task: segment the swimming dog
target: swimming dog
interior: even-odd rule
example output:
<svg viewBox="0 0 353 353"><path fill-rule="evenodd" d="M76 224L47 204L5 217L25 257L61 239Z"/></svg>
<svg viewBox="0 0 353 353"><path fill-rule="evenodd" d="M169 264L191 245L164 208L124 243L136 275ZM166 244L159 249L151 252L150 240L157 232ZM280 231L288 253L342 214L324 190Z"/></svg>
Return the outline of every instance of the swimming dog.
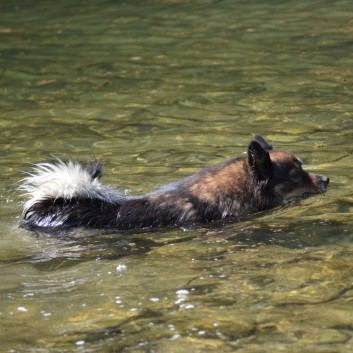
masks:
<svg viewBox="0 0 353 353"><path fill-rule="evenodd" d="M244 216L285 204L291 199L301 199L316 194L323 193L328 189L329 177L306 172L302 167L302 161L292 153L274 149L261 135L256 135L254 140L250 142L246 156L232 159L219 165L206 168L195 174L162 187L156 191L142 196L126 196L115 189L101 183L102 167L98 161L88 166L73 161L63 162L59 160L53 163L39 163L22 182L20 188L30 195L30 199L24 204L24 214L21 226L30 229L59 230L75 227L126 230L161 227L180 226L189 224L208 223L224 219L238 219Z"/></svg>

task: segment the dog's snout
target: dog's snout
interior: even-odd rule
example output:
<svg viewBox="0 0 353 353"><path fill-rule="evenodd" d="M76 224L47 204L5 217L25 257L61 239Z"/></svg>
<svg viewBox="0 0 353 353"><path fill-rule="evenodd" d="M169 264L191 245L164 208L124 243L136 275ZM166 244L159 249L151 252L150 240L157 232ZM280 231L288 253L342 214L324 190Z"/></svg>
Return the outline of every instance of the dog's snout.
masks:
<svg viewBox="0 0 353 353"><path fill-rule="evenodd" d="M326 185L330 184L329 183L329 179L330 180L328 177L324 176L320 176L320 181Z"/></svg>

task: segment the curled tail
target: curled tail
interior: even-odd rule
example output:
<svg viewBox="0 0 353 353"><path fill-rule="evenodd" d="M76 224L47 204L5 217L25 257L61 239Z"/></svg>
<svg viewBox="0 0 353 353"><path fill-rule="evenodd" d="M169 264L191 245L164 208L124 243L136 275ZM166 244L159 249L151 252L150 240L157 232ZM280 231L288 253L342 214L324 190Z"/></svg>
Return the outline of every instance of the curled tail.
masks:
<svg viewBox="0 0 353 353"><path fill-rule="evenodd" d="M100 227L109 226L109 219L112 220L112 212L117 212L120 204L125 197L115 189L101 183L100 179L102 175L102 168L100 163L96 162L92 165L83 166L82 164L69 161L65 163L59 160L53 163L43 163L37 164L20 185L20 189L30 196L29 200L24 204L24 216L21 225L26 228L37 228L60 229L76 226L81 226Z"/></svg>

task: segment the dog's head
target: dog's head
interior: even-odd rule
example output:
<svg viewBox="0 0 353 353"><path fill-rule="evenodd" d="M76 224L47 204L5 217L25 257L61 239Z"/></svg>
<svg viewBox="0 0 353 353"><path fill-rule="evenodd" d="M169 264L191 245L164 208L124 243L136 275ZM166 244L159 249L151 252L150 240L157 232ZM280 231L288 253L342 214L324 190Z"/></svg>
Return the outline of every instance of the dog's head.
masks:
<svg viewBox="0 0 353 353"><path fill-rule="evenodd" d="M303 170L302 165L302 161L290 152L278 151L273 149L272 145L267 142L262 136L256 135L255 139L250 144L248 148L248 161L253 178L260 182L264 182L265 187L268 192L284 202L292 198L305 198L312 195L326 192L329 182L329 178L325 176L309 173Z"/></svg>

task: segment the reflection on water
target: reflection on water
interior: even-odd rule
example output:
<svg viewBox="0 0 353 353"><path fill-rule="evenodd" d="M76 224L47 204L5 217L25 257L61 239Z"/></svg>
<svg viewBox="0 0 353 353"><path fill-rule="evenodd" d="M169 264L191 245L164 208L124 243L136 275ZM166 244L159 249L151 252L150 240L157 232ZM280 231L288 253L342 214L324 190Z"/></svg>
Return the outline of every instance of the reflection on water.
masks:
<svg viewBox="0 0 353 353"><path fill-rule="evenodd" d="M3 352L75 352L198 352L351 352L353 312L349 304L352 299L352 150L352 5L349 1L274 2L208 1L148 1L112 2L104 0L65 2L19 0L0 5L2 20L0 25L1 109L0 114L1 178L0 201L0 339ZM23 198L16 190L21 171L30 169L27 164L59 157L86 160L98 158L105 164L105 181L129 192L144 193L203 168L242 154L254 133L263 133L276 147L293 151L304 160L306 169L329 176L332 181L327 194L235 223L210 225L206 227L131 233L73 231L59 236L31 233L18 228Z"/></svg>

